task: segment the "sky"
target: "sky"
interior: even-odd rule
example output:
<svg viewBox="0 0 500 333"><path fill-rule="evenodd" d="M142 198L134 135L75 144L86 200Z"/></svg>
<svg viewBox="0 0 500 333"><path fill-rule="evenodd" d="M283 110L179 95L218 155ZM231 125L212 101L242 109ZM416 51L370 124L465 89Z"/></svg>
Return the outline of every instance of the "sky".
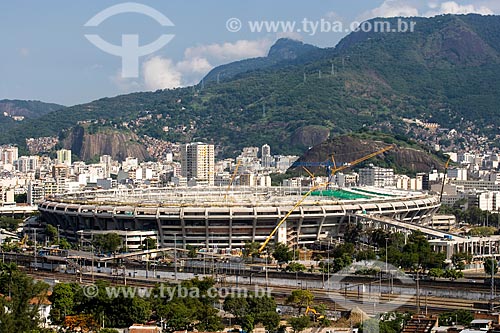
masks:
<svg viewBox="0 0 500 333"><path fill-rule="evenodd" d="M0 99L24 99L58 103L68 106L137 91L151 91L195 84L215 66L252 57L265 56L277 38L286 37L323 47L332 47L360 22L374 17L415 16L429 17L442 14L458 14L477 13L486 15L500 14L500 0L353 0L349 1L331 0L251 0L184 0L130 1L86 0L20 0L12 1L2 0L0 4ZM115 47L105 47L95 42L91 35Z"/></svg>

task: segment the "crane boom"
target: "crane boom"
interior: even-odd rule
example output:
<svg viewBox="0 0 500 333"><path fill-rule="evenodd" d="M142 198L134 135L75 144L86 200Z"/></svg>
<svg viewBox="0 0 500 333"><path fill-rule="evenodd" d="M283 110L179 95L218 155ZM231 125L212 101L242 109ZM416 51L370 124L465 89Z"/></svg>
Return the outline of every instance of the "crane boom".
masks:
<svg viewBox="0 0 500 333"><path fill-rule="evenodd" d="M296 203L278 223L273 230L259 248L257 253L261 253L267 245L279 228L286 220L292 213L296 208L300 206L307 197L314 191L326 185L327 184L321 184L311 188L307 193L302 196L300 200L296 202Z"/></svg>
<svg viewBox="0 0 500 333"><path fill-rule="evenodd" d="M236 165L231 178L227 188L226 190L225 199L227 199L227 196L230 189L235 178L237 174L238 169L241 163L241 160L239 160Z"/></svg>
<svg viewBox="0 0 500 333"><path fill-rule="evenodd" d="M333 174L340 171L344 170L360 163L369 159L385 152L395 147L394 145L390 145L370 154L367 155L355 160L349 163L334 169L332 171Z"/></svg>
<svg viewBox="0 0 500 333"><path fill-rule="evenodd" d="M278 223L269 235L262 244L258 250L258 253L261 253L275 234L281 225L283 224L296 208L298 208L311 193L316 190L324 186L328 186L330 182L327 182L313 187L300 198L297 202ZM332 170L333 174L338 171L340 171L349 168L366 160L383 153L395 147L394 145L390 145L370 154L369 154L337 168L337 167Z"/></svg>
<svg viewBox="0 0 500 333"><path fill-rule="evenodd" d="M451 160L451 156L450 156L445 164L445 166L443 180L440 193L440 202L442 202L442 198L444 190L445 183L446 179L447 172L449 165L449 164Z"/></svg>

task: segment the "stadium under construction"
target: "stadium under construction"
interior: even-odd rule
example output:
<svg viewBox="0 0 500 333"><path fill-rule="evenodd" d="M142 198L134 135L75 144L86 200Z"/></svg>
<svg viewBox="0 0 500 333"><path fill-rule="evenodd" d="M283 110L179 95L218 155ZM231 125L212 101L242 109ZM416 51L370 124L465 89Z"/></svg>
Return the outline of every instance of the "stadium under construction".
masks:
<svg viewBox="0 0 500 333"><path fill-rule="evenodd" d="M72 241L78 241L79 232L86 231L156 231L160 247L184 246L191 245L197 247L216 247L220 249L240 249L248 242L264 242L281 221L274 236L275 241L300 246L309 245L322 240L342 235L346 225L351 222L360 214L375 215L402 222L420 225L427 224L440 206L439 197L417 192L412 192L381 188L362 187L317 191L304 195L309 189L282 187L256 188L235 188L228 191L223 188L158 188L81 192L50 197L39 205L39 211L47 222L60 228L62 234Z"/></svg>

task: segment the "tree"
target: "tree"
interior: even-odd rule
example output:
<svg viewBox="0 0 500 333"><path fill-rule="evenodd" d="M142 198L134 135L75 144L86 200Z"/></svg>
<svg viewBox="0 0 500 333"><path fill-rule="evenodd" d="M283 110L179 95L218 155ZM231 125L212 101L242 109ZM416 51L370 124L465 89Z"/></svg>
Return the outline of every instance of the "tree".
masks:
<svg viewBox="0 0 500 333"><path fill-rule="evenodd" d="M456 269L461 270L465 269L465 265L466 263L470 263L472 259L472 255L468 253L462 252L458 252L460 253L454 253L451 258L451 260L453 264Z"/></svg>
<svg viewBox="0 0 500 333"><path fill-rule="evenodd" d="M453 269L447 269L446 271L445 269L444 276L445 278L449 278L451 280L455 280L464 276L463 272Z"/></svg>
<svg viewBox="0 0 500 333"><path fill-rule="evenodd" d="M27 193L22 193L20 194L16 194L14 197L14 201L17 203L27 203Z"/></svg>
<svg viewBox="0 0 500 333"><path fill-rule="evenodd" d="M374 251L370 249L366 250L358 251L355 256L357 261L370 260L375 260L377 256L376 255Z"/></svg>
<svg viewBox="0 0 500 333"><path fill-rule="evenodd" d="M286 268L286 271L295 272L302 272L306 270L306 266L302 264L296 262L292 262L288 264Z"/></svg>
<svg viewBox="0 0 500 333"><path fill-rule="evenodd" d="M243 251L243 256L246 258L252 257L251 258L259 257L259 254L258 250L260 246L261 245L257 242L246 242Z"/></svg>
<svg viewBox="0 0 500 333"><path fill-rule="evenodd" d="M92 315L88 314L77 314L79 315L68 316L66 317L62 326L71 332L79 331L80 332L94 332L99 329L99 325Z"/></svg>
<svg viewBox="0 0 500 333"><path fill-rule="evenodd" d="M331 266L331 270L334 272L338 272L352 264L352 258L349 254L345 253L340 257L338 257L334 259L332 264Z"/></svg>
<svg viewBox="0 0 500 333"><path fill-rule="evenodd" d="M296 333L303 331L305 329L310 326L311 322L310 317L306 315L303 316L290 318L288 322L294 331Z"/></svg>
<svg viewBox="0 0 500 333"><path fill-rule="evenodd" d="M287 305L288 304L293 304L293 305L298 307L299 313L300 315L302 308L303 308L311 305L314 299L314 295L308 290L304 290L300 289L298 290L293 290L286 300Z"/></svg>
<svg viewBox="0 0 500 333"><path fill-rule="evenodd" d="M359 223L351 223L347 224L344 233L344 241L347 243L351 243L353 244L358 242L360 236L363 229L363 227L362 223L358 222Z"/></svg>
<svg viewBox="0 0 500 333"><path fill-rule="evenodd" d="M433 268L429 270L428 275L429 277L434 278L434 281L437 278L443 277L445 272L443 269L439 268Z"/></svg>
<svg viewBox="0 0 500 333"><path fill-rule="evenodd" d="M280 263L287 263L292 260L293 260L294 254L293 250L290 250L286 244L282 243L277 243L272 254L273 258L276 260Z"/></svg>
<svg viewBox="0 0 500 333"><path fill-rule="evenodd" d="M55 227L49 224L47 224L46 227L45 232L47 236L48 236L50 240L54 241L58 236L58 229Z"/></svg>
<svg viewBox="0 0 500 333"><path fill-rule="evenodd" d="M157 243L155 239L148 237L147 238L143 240L142 245L142 249L147 250L147 249L151 250L152 249L156 249L156 247Z"/></svg>
<svg viewBox="0 0 500 333"><path fill-rule="evenodd" d="M74 300L75 295L72 286L68 283L58 283L53 287L53 291L49 298L52 304L50 315L51 321L56 324L59 324L63 322L65 316L73 314Z"/></svg>
<svg viewBox="0 0 500 333"><path fill-rule="evenodd" d="M489 258L483 262L484 272L489 276L497 274L498 270L498 263L495 259Z"/></svg>
<svg viewBox="0 0 500 333"><path fill-rule="evenodd" d="M246 298L244 297L236 297L232 295L228 295L224 300L223 307L224 311L228 312L234 315L239 322L250 312L250 307Z"/></svg>
<svg viewBox="0 0 500 333"><path fill-rule="evenodd" d="M46 297L49 286L45 282L35 281L17 268L16 264L8 264L0 263L0 293L11 298L0 296L0 332L30 332L38 329L40 322L38 313L39 307L39 303L30 304L30 300L35 299L42 300Z"/></svg>
<svg viewBox="0 0 500 333"><path fill-rule="evenodd" d="M269 311L262 313L259 314L256 319L259 322L264 326L267 331L271 332L275 332L279 326L280 322L280 315L273 310L274 311Z"/></svg>
<svg viewBox="0 0 500 333"><path fill-rule="evenodd" d="M243 317L241 324L242 330L246 331L247 332L252 332L254 328L254 324L255 320L254 316L250 314L247 315Z"/></svg>
<svg viewBox="0 0 500 333"><path fill-rule="evenodd" d="M65 249L70 249L71 247L71 245L66 238L60 238L58 244L60 248Z"/></svg>
<svg viewBox="0 0 500 333"><path fill-rule="evenodd" d="M466 310L461 309L451 312L446 312L439 315L439 321L440 325L444 325L449 326L453 325L453 323L459 325L469 325L470 323L474 318L472 313Z"/></svg>
<svg viewBox="0 0 500 333"><path fill-rule="evenodd" d="M122 240L120 236L116 233L107 233L105 234L98 234L93 236L93 243L96 248L100 251L105 252L112 252L110 253L116 252L121 245L122 244Z"/></svg>

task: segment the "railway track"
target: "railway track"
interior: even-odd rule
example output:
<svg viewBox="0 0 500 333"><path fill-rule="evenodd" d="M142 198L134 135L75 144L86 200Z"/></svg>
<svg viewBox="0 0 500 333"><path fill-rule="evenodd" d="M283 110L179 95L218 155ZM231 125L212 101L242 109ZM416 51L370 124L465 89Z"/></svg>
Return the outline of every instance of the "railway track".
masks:
<svg viewBox="0 0 500 333"><path fill-rule="evenodd" d="M482 310L488 306L488 301L483 301L477 302L464 299L454 299L421 295L418 301L416 295L384 294L380 294L374 293L370 295L361 294L353 290L340 290L330 291L322 289L308 289L315 295L315 301L325 304L332 311L349 310L356 305L368 314L374 314L393 311L405 311L416 312L418 307L422 313L427 309L427 312L436 313L460 309L475 311ZM113 286L123 286L124 280L123 276L113 276L105 274L95 274L93 279L90 274L82 274L81 279L79 275L68 274L56 272L34 271L27 271L27 274L36 279L55 280L62 282L75 282L87 285L93 284L96 280L104 280L109 282ZM175 281L163 279L161 280L153 279L148 280L133 278L126 278L127 286L136 287L151 287L156 284L161 283L170 283L174 285ZM286 299L295 288L291 287L279 287L273 286L270 291L279 304L285 304ZM226 283L218 288L227 287L237 287L233 284ZM247 287L250 285L240 285L240 287Z"/></svg>

